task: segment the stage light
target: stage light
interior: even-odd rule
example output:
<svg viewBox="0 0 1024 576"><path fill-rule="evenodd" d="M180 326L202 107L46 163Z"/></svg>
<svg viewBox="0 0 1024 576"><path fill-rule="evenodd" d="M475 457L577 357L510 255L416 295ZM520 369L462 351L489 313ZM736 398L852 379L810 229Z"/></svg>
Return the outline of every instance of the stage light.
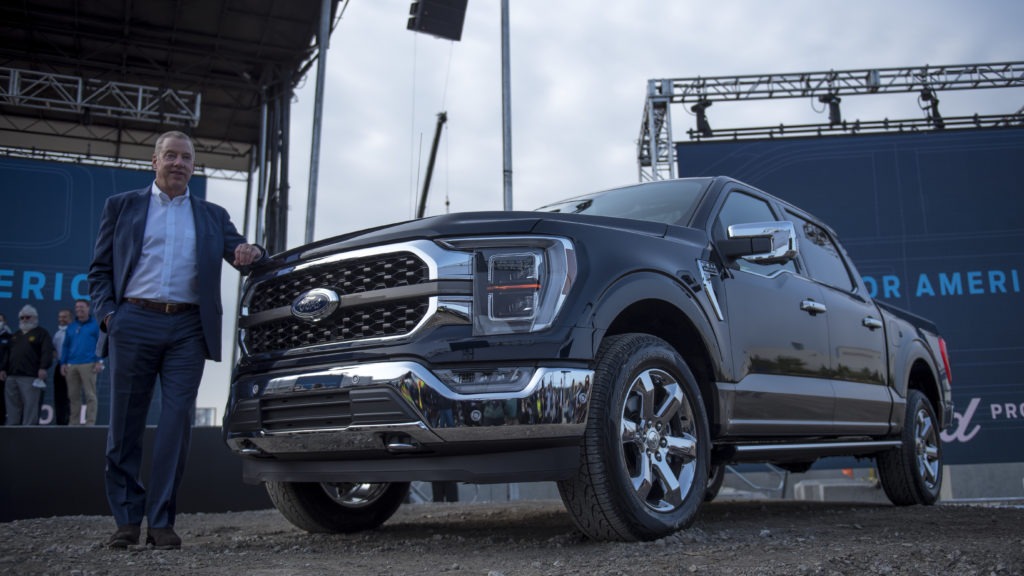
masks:
<svg viewBox="0 0 1024 576"><path fill-rule="evenodd" d="M704 137L711 137L713 134L712 130L706 116L706 109L712 105L712 102L707 100L700 100L689 109L696 114L697 131Z"/></svg>
<svg viewBox="0 0 1024 576"><path fill-rule="evenodd" d="M927 118L931 121L935 128L940 130L944 128L944 121L938 109L939 100L936 93L930 89L926 88L921 91L920 97L921 101L925 103L928 110Z"/></svg>
<svg viewBox="0 0 1024 576"><path fill-rule="evenodd" d="M829 121L830 125L834 126L842 123L840 107L841 98L835 94L828 94L819 96L819 102L829 105Z"/></svg>

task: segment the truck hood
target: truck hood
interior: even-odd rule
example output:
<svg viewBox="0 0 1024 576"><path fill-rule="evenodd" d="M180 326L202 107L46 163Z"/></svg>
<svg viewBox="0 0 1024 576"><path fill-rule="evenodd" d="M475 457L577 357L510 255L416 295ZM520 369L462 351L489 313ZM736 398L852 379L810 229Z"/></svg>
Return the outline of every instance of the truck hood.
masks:
<svg viewBox="0 0 1024 576"><path fill-rule="evenodd" d="M576 226L600 227L657 237L665 236L669 226L665 224L626 219L575 214L549 213L545 212L492 211L488 212L466 212L431 217L379 226L329 238L283 252L274 256L272 265L280 265L334 253L410 240L490 235L508 235L534 233L543 234L565 234Z"/></svg>

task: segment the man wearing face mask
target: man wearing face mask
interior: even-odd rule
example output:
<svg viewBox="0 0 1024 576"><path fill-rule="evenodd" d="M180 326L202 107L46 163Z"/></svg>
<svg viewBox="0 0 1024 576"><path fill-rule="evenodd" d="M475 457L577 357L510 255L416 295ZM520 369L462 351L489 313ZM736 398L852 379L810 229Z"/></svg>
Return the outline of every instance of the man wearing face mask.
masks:
<svg viewBox="0 0 1024 576"><path fill-rule="evenodd" d="M39 421L39 404L49 367L53 361L54 350L51 338L47 330L39 326L38 312L32 305L24 305L19 314L19 330L13 333L10 338L4 363L0 370L0 380L4 381L4 392L6 404L6 425L37 425Z"/></svg>

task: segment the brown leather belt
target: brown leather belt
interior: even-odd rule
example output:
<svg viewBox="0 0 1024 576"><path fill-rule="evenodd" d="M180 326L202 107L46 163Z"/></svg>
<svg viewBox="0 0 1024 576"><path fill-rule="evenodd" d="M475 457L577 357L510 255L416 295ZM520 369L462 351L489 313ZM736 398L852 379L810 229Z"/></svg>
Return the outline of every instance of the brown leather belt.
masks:
<svg viewBox="0 0 1024 576"><path fill-rule="evenodd" d="M159 312L165 314L178 314L198 309L198 305L191 303L177 303L161 302L150 300L135 298L126 298L125 300L130 303L148 310Z"/></svg>

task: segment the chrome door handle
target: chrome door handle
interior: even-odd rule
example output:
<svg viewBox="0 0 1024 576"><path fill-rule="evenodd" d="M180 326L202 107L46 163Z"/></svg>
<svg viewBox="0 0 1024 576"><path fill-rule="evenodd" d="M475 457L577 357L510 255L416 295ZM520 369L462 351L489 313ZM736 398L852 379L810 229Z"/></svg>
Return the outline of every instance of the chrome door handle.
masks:
<svg viewBox="0 0 1024 576"><path fill-rule="evenodd" d="M807 312L813 316L814 315L827 312L827 307L823 304L810 299L802 301L800 305L800 309Z"/></svg>
<svg viewBox="0 0 1024 576"><path fill-rule="evenodd" d="M878 319L871 316L867 316L862 319L862 325L872 331L883 327L882 321Z"/></svg>

